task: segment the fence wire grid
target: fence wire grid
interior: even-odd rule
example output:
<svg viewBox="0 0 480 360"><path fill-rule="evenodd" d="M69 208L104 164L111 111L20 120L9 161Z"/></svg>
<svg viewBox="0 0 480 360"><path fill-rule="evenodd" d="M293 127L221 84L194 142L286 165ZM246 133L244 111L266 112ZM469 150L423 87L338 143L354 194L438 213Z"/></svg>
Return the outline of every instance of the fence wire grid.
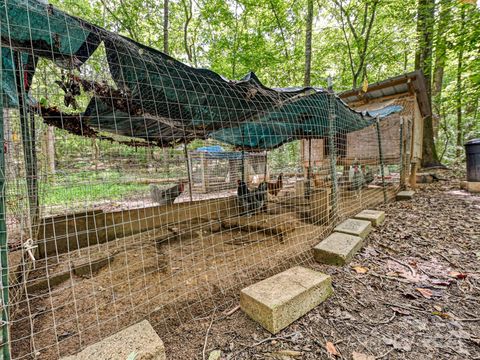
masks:
<svg viewBox="0 0 480 360"><path fill-rule="evenodd" d="M309 265L313 260L311 248L329 234L338 222L357 212L390 200L404 183L410 164L414 103L407 99L391 101L362 113L351 109L331 91L311 88L273 89L263 86L253 74L239 81L228 81L210 71L190 68L163 54L82 21L36 0L7 0L0 3L1 43L0 94L2 143L0 161L2 189L0 226L2 285L2 328L4 359L55 359L71 354L142 319L148 319L160 335L180 323L237 305L239 289L293 265Z"/></svg>

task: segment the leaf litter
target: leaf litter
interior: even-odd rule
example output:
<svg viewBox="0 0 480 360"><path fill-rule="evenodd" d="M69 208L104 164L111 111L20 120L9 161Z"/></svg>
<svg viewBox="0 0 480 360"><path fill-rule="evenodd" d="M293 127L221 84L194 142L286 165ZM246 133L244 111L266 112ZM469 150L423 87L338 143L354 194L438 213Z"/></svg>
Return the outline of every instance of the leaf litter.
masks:
<svg viewBox="0 0 480 360"><path fill-rule="evenodd" d="M447 182L420 185L413 200L388 203L377 208L386 212L386 222L370 234L364 247L348 266L336 267L316 264L311 257L303 261L303 265L331 275L333 279L334 293L328 300L274 336L263 329L240 311L214 322L209 337L209 347L222 350L222 359L345 359L362 360L385 359L480 359L480 246L478 231L480 220L480 197L461 191L459 180L454 179ZM205 335L197 323L178 326L178 333L158 331L174 359L193 359L198 357ZM231 305L238 302L238 294L231 294ZM442 173L443 179L450 174Z"/></svg>

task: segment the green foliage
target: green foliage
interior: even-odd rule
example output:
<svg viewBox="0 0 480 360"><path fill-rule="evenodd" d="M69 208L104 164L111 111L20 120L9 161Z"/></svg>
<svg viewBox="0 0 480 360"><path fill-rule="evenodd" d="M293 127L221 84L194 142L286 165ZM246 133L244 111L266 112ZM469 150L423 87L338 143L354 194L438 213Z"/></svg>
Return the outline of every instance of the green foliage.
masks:
<svg viewBox="0 0 480 360"><path fill-rule="evenodd" d="M266 85L275 87L298 86L303 83L303 73L305 37L306 0L226 0L169 0L169 47L171 55L194 66L209 68L229 78L238 79L249 71L254 71ZM353 83L360 86L365 77L370 84L414 69L417 40L417 0L388 1L366 0L337 0L329 2L314 2L313 53L311 81L313 86L325 86L328 74L334 76L334 89L338 91L351 88ZM443 161L454 161L458 99L460 95L464 127L462 135L465 139L478 136L480 130L479 111L480 76L480 17L478 7L451 0L438 0L436 6L434 24L435 33L433 57L444 58L444 74L441 93L435 101L442 105L434 110L439 116L439 129L436 144ZM163 2L154 0L53 0L52 3L75 15L158 49L163 49ZM74 157L89 145L89 141L56 132L62 140L56 143L58 160ZM146 163L149 159L145 150L119 149L107 143L99 142L101 155L134 157ZM109 73L101 68L99 59L104 56L101 47L80 71L84 73ZM53 90L39 84L37 88L42 97L61 106L62 100L57 89ZM461 92L457 87L457 54L463 50L463 63L461 69ZM281 151L272 156L271 165L278 168L286 155ZM299 146L291 144L287 152L294 158L299 158ZM460 27L460 11L463 7L466 13L464 26ZM189 149L195 149L205 143L197 141L189 145ZM79 102L83 107L88 100L88 94L83 94ZM442 7L446 9L447 17L440 23ZM372 25L366 45L367 29L372 17ZM57 68L51 71L52 76L61 76ZM359 73L355 79L356 69Z"/></svg>

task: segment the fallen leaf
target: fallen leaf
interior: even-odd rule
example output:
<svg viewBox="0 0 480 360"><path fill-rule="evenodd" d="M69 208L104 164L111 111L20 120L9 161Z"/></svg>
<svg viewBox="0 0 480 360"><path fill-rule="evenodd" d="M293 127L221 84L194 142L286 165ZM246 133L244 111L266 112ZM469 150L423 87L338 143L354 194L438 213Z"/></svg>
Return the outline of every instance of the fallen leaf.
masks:
<svg viewBox="0 0 480 360"><path fill-rule="evenodd" d="M416 288L417 291L424 297L428 299L432 299L431 298L433 294L431 290L422 288Z"/></svg>
<svg viewBox="0 0 480 360"><path fill-rule="evenodd" d="M302 355L303 353L299 351L284 349L286 350L282 350L276 351L271 353L271 355L276 356L282 356L297 357Z"/></svg>
<svg viewBox="0 0 480 360"><path fill-rule="evenodd" d="M331 354L331 355L338 356L339 354L336 349L333 343L328 341L326 343L326 348L327 352Z"/></svg>
<svg viewBox="0 0 480 360"><path fill-rule="evenodd" d="M362 353L357 352L353 352L352 355L352 360L375 360L375 357L371 355L367 355Z"/></svg>
<svg viewBox="0 0 480 360"><path fill-rule="evenodd" d="M363 274L368 272L368 268L360 266L353 266L352 268L358 273Z"/></svg>
<svg viewBox="0 0 480 360"><path fill-rule="evenodd" d="M407 310L401 308L395 307L392 306L391 309L397 313L399 314L406 315L411 315L411 313Z"/></svg>
<svg viewBox="0 0 480 360"><path fill-rule="evenodd" d="M450 273L449 271L449 275L454 278L461 279L465 279L467 276L467 274L455 271L451 271Z"/></svg>
<svg viewBox="0 0 480 360"><path fill-rule="evenodd" d="M440 317L446 319L450 318L450 315L449 314L438 311L435 311L431 313L433 314L431 315L435 315Z"/></svg>

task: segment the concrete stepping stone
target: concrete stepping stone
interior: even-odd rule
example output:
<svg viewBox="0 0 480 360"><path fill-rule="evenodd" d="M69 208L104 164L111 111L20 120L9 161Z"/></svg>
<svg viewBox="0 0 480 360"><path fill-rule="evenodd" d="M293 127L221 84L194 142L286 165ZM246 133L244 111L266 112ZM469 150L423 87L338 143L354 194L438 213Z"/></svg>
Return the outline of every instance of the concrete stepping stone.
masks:
<svg viewBox="0 0 480 360"><path fill-rule="evenodd" d="M89 346L75 355L62 358L61 360L98 360L127 359L135 352L135 360L166 360L164 344L148 321L144 320Z"/></svg>
<svg viewBox="0 0 480 360"><path fill-rule="evenodd" d="M397 201L406 200L410 200L414 196L415 192L416 191L410 190L406 191L401 191L397 193L396 198Z"/></svg>
<svg viewBox="0 0 480 360"><path fill-rule="evenodd" d="M373 226L376 227L380 225L384 222L385 218L385 212L383 211L372 210L366 209L357 214L354 218L356 219L370 221Z"/></svg>
<svg viewBox="0 0 480 360"><path fill-rule="evenodd" d="M242 310L250 317L271 333L275 334L301 317L327 299L333 292L330 276L313 270L298 266L287 270L243 289L240 295L240 305Z"/></svg>
<svg viewBox="0 0 480 360"><path fill-rule="evenodd" d="M334 232L318 244L313 248L315 260L320 263L331 265L344 265L349 262L353 257L361 248L363 244L363 240L361 237L344 233Z"/></svg>
<svg viewBox="0 0 480 360"><path fill-rule="evenodd" d="M343 222L335 227L334 231L348 234L358 236L364 239L366 238L372 229L372 226L370 221L354 219L348 219Z"/></svg>

